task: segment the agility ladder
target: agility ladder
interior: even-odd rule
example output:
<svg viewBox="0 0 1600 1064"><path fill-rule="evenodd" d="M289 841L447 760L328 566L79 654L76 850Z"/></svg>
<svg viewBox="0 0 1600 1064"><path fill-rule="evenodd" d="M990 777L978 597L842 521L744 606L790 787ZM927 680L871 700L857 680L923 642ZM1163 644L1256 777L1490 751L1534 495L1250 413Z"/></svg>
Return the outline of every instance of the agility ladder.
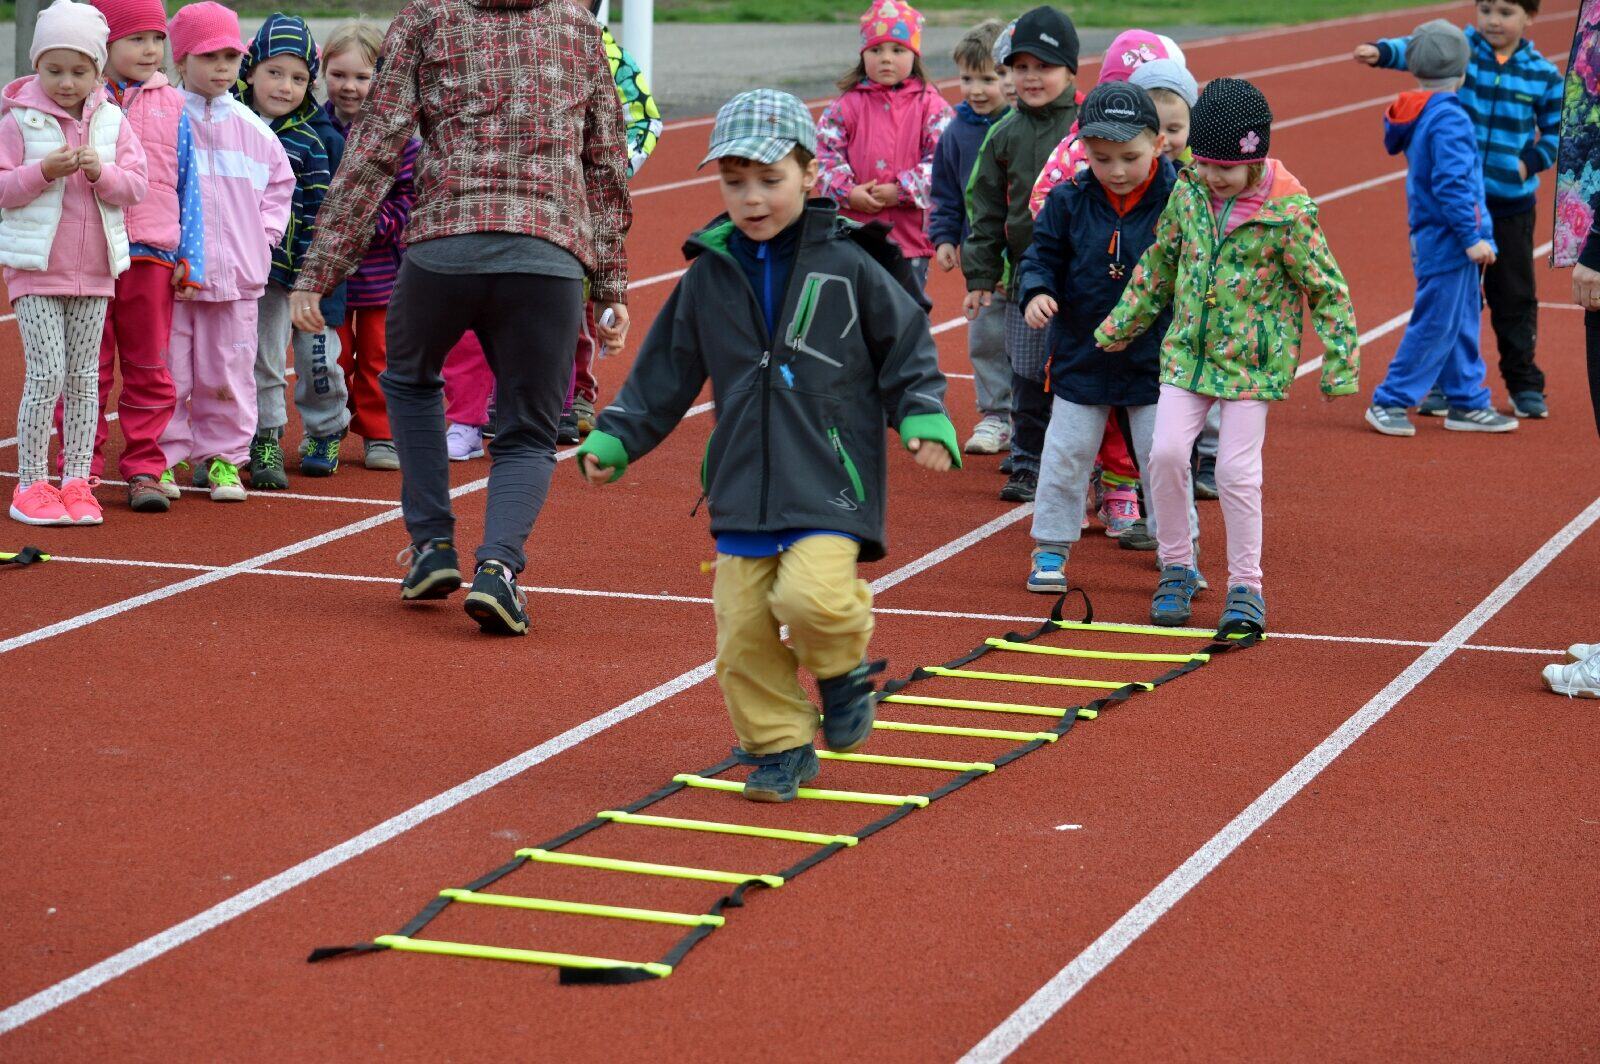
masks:
<svg viewBox="0 0 1600 1064"><path fill-rule="evenodd" d="M1185 676L1221 654L1254 645L1265 637L1258 631L1227 633L1094 622L1092 606L1080 588L1074 590L1084 598L1084 620L1068 621L1061 616L1066 595L1056 601L1049 618L1032 632L988 639L971 651L943 665L919 667L908 678L885 683L879 705L931 707L1055 720L1052 725L1035 730L940 725L898 720L876 720L874 730L1008 741L1019 744L988 761L818 751L822 760L946 771L954 777L926 794L886 794L801 787L797 798L890 808L891 812L848 834L832 834L652 815L643 811L688 787L739 794L744 784L717 777L739 764L733 756L701 772L675 775L670 783L632 803L599 812L594 819L540 845L517 850L512 860L462 887L443 890L398 932L353 945L315 949L307 961L385 950L522 962L558 967L562 984L621 984L668 977L694 947L727 922L727 910L743 907L751 890L782 888L806 871L965 786L1063 738L1078 720L1093 720L1106 708ZM659 961L635 961L423 938L417 935L450 905L457 903L687 927L681 940ZM817 849L799 862L771 873L718 870L594 856L566 851L566 847L593 832L612 825L632 825L772 839L816 845ZM487 888L529 864L552 864L733 885L703 913L674 912L495 893ZM967 669L979 659L997 652L1171 665L1170 670L1149 680L1118 682ZM1101 696L1081 706L1062 707L907 694L909 686L936 677L1105 691ZM1042 638L1061 631L1167 637L1206 641L1202 649L1188 653L1130 653L1052 646Z"/></svg>

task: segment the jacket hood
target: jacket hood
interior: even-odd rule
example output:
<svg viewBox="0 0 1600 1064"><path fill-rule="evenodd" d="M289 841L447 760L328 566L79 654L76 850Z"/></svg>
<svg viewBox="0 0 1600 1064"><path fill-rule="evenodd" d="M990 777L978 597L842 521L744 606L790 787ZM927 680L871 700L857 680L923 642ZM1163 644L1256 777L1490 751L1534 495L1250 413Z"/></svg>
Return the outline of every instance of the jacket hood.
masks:
<svg viewBox="0 0 1600 1064"><path fill-rule="evenodd" d="M1422 119L1424 111L1436 97L1444 95L1454 97L1454 93L1442 93L1436 90L1414 90L1400 93L1384 112L1385 148L1390 155L1398 155L1407 150Z"/></svg>
<svg viewBox="0 0 1600 1064"><path fill-rule="evenodd" d="M46 94L35 75L28 75L10 82L0 93L0 111L18 108L32 108L61 119L77 121ZM86 121L105 98L102 92L91 92L84 102L82 120Z"/></svg>
<svg viewBox="0 0 1600 1064"><path fill-rule="evenodd" d="M1009 105L1005 105L986 115L980 115L965 100L954 107L955 116L958 120L971 125L982 127L989 127L1009 113L1010 109Z"/></svg>

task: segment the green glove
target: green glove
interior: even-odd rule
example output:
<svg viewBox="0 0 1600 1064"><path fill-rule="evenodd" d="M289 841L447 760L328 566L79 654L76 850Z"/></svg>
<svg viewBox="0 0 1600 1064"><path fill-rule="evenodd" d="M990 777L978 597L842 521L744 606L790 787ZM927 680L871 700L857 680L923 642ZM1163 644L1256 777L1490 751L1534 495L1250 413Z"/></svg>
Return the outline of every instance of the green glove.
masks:
<svg viewBox="0 0 1600 1064"><path fill-rule="evenodd" d="M619 439L607 433L597 430L591 432L577 450L575 457L580 475L586 477L583 461L586 455L593 455L601 468L613 468L614 472L607 483L612 483L621 478L630 462L625 447Z"/></svg>
<svg viewBox="0 0 1600 1064"><path fill-rule="evenodd" d="M942 413L908 415L897 428L901 437L908 445L910 440L917 439L942 445L951 455L953 466L958 469L962 467L962 455L957 439L955 428L947 415Z"/></svg>

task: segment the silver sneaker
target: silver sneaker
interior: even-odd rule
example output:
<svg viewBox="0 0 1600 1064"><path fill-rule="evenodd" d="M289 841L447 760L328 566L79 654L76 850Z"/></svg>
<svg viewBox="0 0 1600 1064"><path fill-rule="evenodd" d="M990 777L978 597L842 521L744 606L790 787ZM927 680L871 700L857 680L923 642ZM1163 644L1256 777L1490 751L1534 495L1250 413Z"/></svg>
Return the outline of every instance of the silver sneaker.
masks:
<svg viewBox="0 0 1600 1064"><path fill-rule="evenodd" d="M1405 409L1401 407L1384 407L1374 404L1365 411L1365 421L1380 434L1399 437L1410 437L1415 435L1416 429L1409 419Z"/></svg>
<svg viewBox="0 0 1600 1064"><path fill-rule="evenodd" d="M1444 426L1446 430L1491 433L1501 433L1513 431L1519 427L1519 423L1515 418L1509 417L1489 408L1470 410L1451 408L1445 419Z"/></svg>
<svg viewBox="0 0 1600 1064"><path fill-rule="evenodd" d="M366 440L364 448L363 464L365 468L370 470L397 471L401 468L397 448L391 440Z"/></svg>
<svg viewBox="0 0 1600 1064"><path fill-rule="evenodd" d="M995 415L988 415L982 418L963 447L964 452L970 454L990 455L1009 450L1012 430L1008 419Z"/></svg>

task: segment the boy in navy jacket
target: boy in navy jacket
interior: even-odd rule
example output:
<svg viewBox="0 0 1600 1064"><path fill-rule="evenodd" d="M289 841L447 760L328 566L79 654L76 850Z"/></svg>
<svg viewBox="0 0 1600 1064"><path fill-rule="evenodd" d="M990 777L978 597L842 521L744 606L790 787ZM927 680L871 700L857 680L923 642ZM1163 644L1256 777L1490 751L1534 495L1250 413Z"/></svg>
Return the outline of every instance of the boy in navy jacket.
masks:
<svg viewBox="0 0 1600 1064"><path fill-rule="evenodd" d="M1066 563L1084 525L1085 486L1113 407L1127 416L1122 428L1142 469L1149 454L1160 387L1159 350L1172 319L1172 309L1164 310L1151 329L1115 354L1097 347L1093 332L1117 304L1139 258L1154 241L1156 227L1176 182L1176 172L1164 156L1159 112L1145 89L1119 81L1098 85L1084 101L1078 118L1090 168L1052 190L1035 223L1033 239L1016 272L1018 298L1031 328L1049 327L1046 387L1054 396L1042 457L1033 526L1035 543L1026 588L1046 594L1067 590Z"/></svg>
<svg viewBox="0 0 1600 1064"><path fill-rule="evenodd" d="M952 55L959 71L963 98L939 143L933 159L932 192L933 207L928 220L928 231L940 268L948 273L960 263L960 246L967 236L965 190L981 146L991 127L1010 111L993 56L995 42L1003 26L996 20L987 20L965 35L957 44ZM995 454L1010 448L1010 365L1004 345L1004 304L992 304L982 310L968 328L968 350L973 369L980 420L963 447L968 454Z"/></svg>
<svg viewBox="0 0 1600 1064"><path fill-rule="evenodd" d="M1564 88L1560 72L1524 37L1540 8L1539 0L1478 0L1476 26L1465 29L1470 55L1459 97L1475 129L1476 150L1482 165L1486 202L1492 221L1498 258L1483 274L1483 288L1498 343L1501 371L1517 417L1547 418L1544 375L1535 362L1538 305L1533 260L1538 174L1555 165ZM1360 46L1354 55L1358 61L1380 67L1408 69L1408 38L1394 38ZM1447 411L1437 388L1424 400L1421 413L1441 416Z"/></svg>
<svg viewBox="0 0 1600 1064"><path fill-rule="evenodd" d="M1405 154L1407 161L1408 225L1417 290L1412 318L1396 355L1367 412L1366 421L1385 435L1410 436L1416 432L1406 413L1437 380L1450 405L1444 427L1458 431L1503 432L1517 428L1517 422L1492 410L1479 344L1480 270L1496 259L1472 123L1456 92L1467 66L1470 45L1462 31L1442 19L1419 25L1407 49L1407 65L1418 81L1421 90L1402 93L1385 113L1386 146L1390 154Z"/></svg>

